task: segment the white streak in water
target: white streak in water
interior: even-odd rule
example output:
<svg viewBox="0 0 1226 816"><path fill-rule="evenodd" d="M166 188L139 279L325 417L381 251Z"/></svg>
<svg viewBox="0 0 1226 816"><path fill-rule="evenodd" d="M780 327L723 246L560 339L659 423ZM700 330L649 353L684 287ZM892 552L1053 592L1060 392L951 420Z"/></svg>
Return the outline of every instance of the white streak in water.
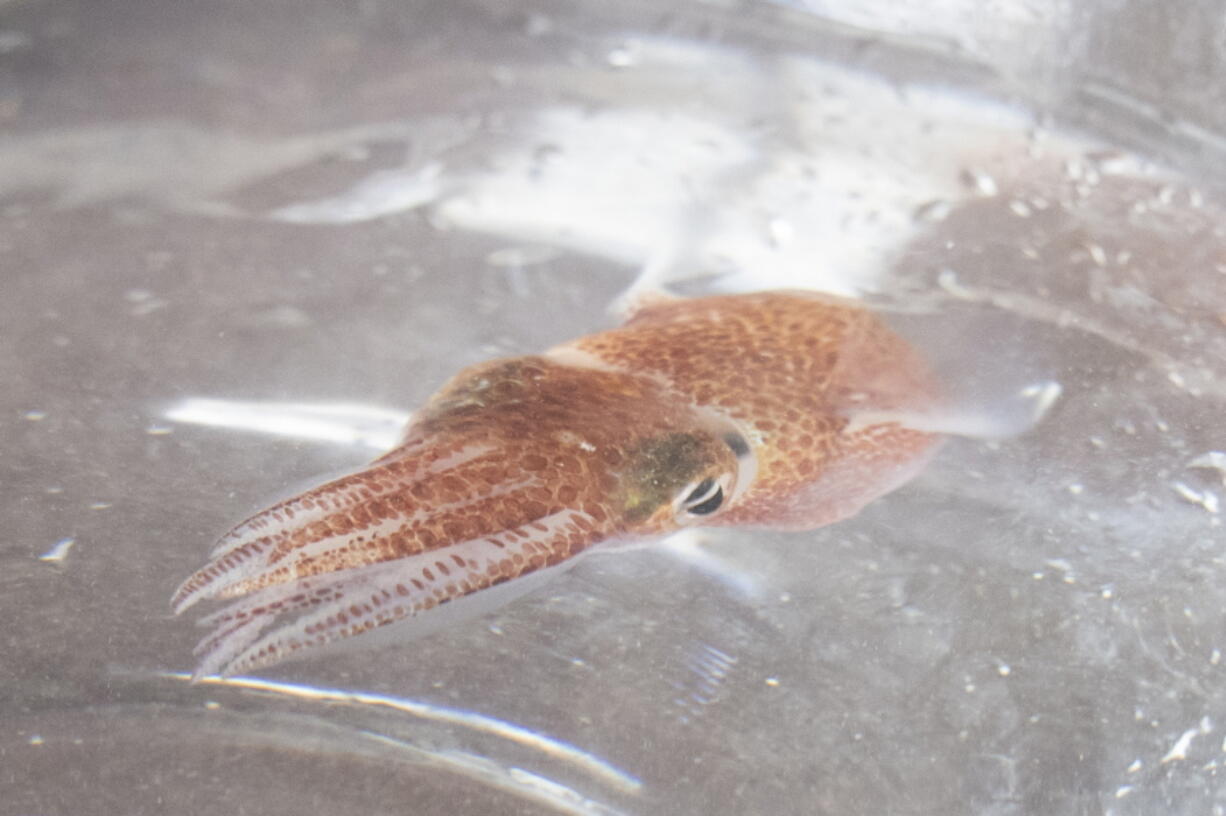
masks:
<svg viewBox="0 0 1226 816"><path fill-rule="evenodd" d="M555 760L578 768L622 792L635 793L643 787L640 780L599 758L572 745L509 722L473 712L374 693L279 682L244 676L225 678L206 676L199 679L199 683L268 693L285 697L327 704L338 704L389 709L421 719L455 725L500 738L537 751ZM185 672L160 672L158 676L190 682L192 675Z"/></svg>
<svg viewBox="0 0 1226 816"><path fill-rule="evenodd" d="M487 786L507 791L571 816L619 816L621 812L584 796L574 789L546 777L512 766L507 766L492 759L465 751L424 749L408 742L375 732L363 730L359 732L365 737L407 755L415 762L443 766L450 772L474 779Z"/></svg>
<svg viewBox="0 0 1226 816"><path fill-rule="evenodd" d="M400 433L411 416L406 412L360 404L290 403L243 401L190 397L171 406L162 414L168 421L262 433L299 439L362 446L381 451L389 449L398 442Z"/></svg>

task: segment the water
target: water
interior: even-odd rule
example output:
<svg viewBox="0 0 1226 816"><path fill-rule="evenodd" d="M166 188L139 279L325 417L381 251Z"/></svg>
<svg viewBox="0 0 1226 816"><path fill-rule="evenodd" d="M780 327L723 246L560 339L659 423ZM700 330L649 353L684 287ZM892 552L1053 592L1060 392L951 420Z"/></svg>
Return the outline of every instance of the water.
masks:
<svg viewBox="0 0 1226 816"><path fill-rule="evenodd" d="M1203 814L1223 812L1223 730L1222 382L1226 380L1226 263L1218 111L1203 103L1221 57L1192 47L1213 9L1189 4L1180 20L1146 3L1026 7L991 15L890 16L868 3L834 23L792 6L644 6L315 4L287 19L271 4L110 3L25 5L0 11L0 351L3 512L0 672L0 813L448 812L457 813ZM919 479L845 523L803 534L697 530L660 550L593 557L525 599L425 639L287 665L229 683L187 684L195 627L168 614L168 595L230 524L283 493L367 461L403 417L460 367L492 356L532 352L610 324L609 305L662 284L684 293L797 285L870 300L922 346L975 417L1022 427L1014 397L1025 385L1056 381L1062 392L1038 427L1014 438L954 438Z"/></svg>

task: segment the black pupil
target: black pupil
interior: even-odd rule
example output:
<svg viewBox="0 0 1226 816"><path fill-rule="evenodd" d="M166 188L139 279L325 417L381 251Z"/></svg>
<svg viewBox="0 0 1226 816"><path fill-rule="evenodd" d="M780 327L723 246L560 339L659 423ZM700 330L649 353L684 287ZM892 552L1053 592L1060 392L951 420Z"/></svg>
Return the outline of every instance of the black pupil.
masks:
<svg viewBox="0 0 1226 816"><path fill-rule="evenodd" d="M686 511L694 515L706 515L715 512L723 503L723 493L722 486L717 486L713 479L708 478L699 483L686 500Z"/></svg>
<svg viewBox="0 0 1226 816"><path fill-rule="evenodd" d="M728 432L723 438L727 445L738 458L744 457L750 452L748 444L744 438L739 434L734 432Z"/></svg>

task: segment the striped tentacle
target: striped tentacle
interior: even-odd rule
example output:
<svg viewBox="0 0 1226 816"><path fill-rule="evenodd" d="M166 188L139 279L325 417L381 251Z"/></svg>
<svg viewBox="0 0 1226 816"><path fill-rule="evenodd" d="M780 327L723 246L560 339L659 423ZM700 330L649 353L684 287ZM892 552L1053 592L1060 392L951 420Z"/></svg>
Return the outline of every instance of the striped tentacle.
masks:
<svg viewBox="0 0 1226 816"><path fill-rule="evenodd" d="M417 616L443 604L485 591L496 585L559 564L582 551L593 538L594 521L580 510L565 509L536 520L498 533L460 541L413 556L301 579L264 589L205 618L201 624L216 627L196 648L201 660L196 677L214 673L234 674L284 660L306 650ZM282 624L287 616L305 609L309 611Z"/></svg>
<svg viewBox="0 0 1226 816"><path fill-rule="evenodd" d="M351 562L359 555L371 561L379 556L379 541L388 544L427 517L414 494L429 495L429 483L488 460L496 451L489 445L469 445L450 450L442 446L406 451L400 456L386 457L363 471L337 479L270 508L245 521L221 539L209 563L182 582L172 599L173 610L179 614L203 598L232 597L302 576L302 566L294 564L295 559L326 559L326 555L349 552Z"/></svg>

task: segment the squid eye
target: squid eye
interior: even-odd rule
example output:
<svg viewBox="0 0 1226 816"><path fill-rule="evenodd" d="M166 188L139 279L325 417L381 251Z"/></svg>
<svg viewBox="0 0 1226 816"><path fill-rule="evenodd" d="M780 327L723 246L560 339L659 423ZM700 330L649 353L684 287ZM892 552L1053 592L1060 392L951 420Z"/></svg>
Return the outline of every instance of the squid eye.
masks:
<svg viewBox="0 0 1226 816"><path fill-rule="evenodd" d="M684 510L692 515L709 515L719 509L723 502L724 495L722 486L712 478L708 478L701 481L686 498L683 503Z"/></svg>

